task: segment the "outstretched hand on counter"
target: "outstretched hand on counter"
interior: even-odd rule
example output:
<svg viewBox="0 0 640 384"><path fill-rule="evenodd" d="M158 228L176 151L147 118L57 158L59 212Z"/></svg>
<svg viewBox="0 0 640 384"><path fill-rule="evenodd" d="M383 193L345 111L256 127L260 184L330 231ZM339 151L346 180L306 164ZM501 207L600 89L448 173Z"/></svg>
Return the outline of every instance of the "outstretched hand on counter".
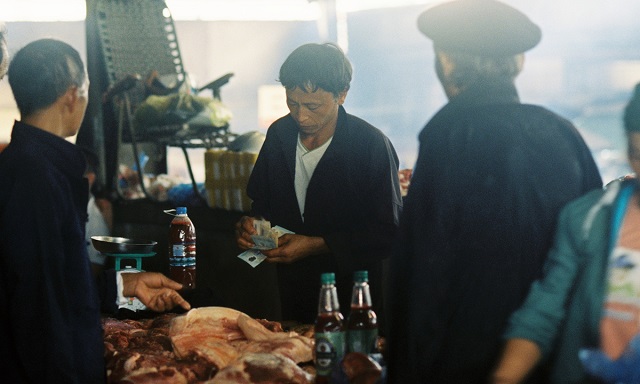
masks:
<svg viewBox="0 0 640 384"><path fill-rule="evenodd" d="M127 297L137 297L148 309L159 312L170 310L177 306L181 307L185 310L189 310L192 306L176 291L182 288L181 284L176 282L157 272L144 272L140 273L122 273L123 285L124 286L123 295Z"/></svg>

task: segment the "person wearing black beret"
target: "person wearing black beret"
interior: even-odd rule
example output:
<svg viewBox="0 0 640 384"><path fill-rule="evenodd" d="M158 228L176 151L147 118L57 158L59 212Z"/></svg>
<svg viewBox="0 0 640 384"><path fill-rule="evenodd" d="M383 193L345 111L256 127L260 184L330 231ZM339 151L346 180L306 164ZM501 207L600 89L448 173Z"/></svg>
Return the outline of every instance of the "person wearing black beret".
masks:
<svg viewBox="0 0 640 384"><path fill-rule="evenodd" d="M433 42L436 72L449 101L426 125L419 135L420 149L401 219L398 244L391 261L388 351L385 356L388 364L388 383L487 383L502 349L502 336L510 314L522 304L532 282L541 275L543 262L551 245L557 216L563 205L588 191L603 187L600 175L589 149L576 129L569 121L541 106L521 103L514 81L524 66L524 53L537 45L542 37L540 28L517 9L495 0L456 0L432 6L418 17L418 29ZM532 382L543 377L541 370L531 376Z"/></svg>

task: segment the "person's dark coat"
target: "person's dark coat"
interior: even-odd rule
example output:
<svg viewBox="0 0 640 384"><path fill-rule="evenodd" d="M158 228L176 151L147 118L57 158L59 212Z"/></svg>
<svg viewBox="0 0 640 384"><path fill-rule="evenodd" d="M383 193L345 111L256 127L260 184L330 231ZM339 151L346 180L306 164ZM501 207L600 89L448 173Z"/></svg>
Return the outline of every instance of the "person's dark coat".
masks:
<svg viewBox="0 0 640 384"><path fill-rule="evenodd" d="M389 379L394 383L485 383L500 352L502 335L508 317L523 301L533 280L540 277L542 266L552 242L558 213L565 203L603 184L589 149L571 122L539 106L521 104L514 85L489 78L454 98L431 119L420 134L420 151L403 213L397 252L393 255L390 297L392 320L390 326Z"/></svg>
<svg viewBox="0 0 640 384"><path fill-rule="evenodd" d="M39 129L16 121L12 132L11 143L0 155L0 309L0 364L4 383L105 383L104 348L100 318L101 292L91 274L84 233L87 216L88 183L84 176L86 163L80 150L68 141ZM115 276L111 274L110 302L115 306Z"/></svg>
<svg viewBox="0 0 640 384"><path fill-rule="evenodd" d="M382 132L357 117L348 114L340 106L337 125L332 141L314 172L308 186L303 222L298 204L294 184L298 128L292 117L288 115L274 122L268 130L266 138L250 178L247 189L248 196L253 200L252 215L261 216L271 221L272 226L278 225L298 234L323 237L332 252L328 254L312 256L287 264L277 264L283 319L312 324L316 316L321 272L335 272L342 313L346 315L349 310L354 270L368 270L375 311L382 317L382 263L390 254L402 204L398 178L398 158L390 141Z"/></svg>

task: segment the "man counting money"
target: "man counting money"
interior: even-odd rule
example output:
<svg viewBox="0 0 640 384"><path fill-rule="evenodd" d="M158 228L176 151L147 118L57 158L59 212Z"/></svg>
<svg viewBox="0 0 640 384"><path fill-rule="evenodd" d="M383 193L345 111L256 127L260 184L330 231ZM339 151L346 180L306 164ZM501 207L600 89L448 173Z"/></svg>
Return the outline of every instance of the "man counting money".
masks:
<svg viewBox="0 0 640 384"><path fill-rule="evenodd" d="M286 91L286 100L290 113L271 125L249 181L246 193L252 200L251 217L242 217L237 226L237 245L244 250L256 246L251 236L256 234L253 221L259 217L293 232L279 236L277 248L262 251L267 261L277 263L282 319L312 324L317 312L317 299L321 272L335 272L341 309L349 309L353 271L368 270L375 312L383 319L382 286L383 262L389 255L402 204L398 175L398 158L390 141L383 133L360 118L347 114L343 106L349 89L352 73L351 64L339 47L332 44L305 44L293 51L280 68L279 79Z"/></svg>

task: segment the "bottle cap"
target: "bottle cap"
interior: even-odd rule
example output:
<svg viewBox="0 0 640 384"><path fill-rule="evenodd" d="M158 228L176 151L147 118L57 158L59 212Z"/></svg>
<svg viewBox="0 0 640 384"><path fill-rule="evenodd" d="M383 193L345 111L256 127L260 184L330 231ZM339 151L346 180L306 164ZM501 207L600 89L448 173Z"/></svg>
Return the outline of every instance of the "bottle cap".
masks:
<svg viewBox="0 0 640 384"><path fill-rule="evenodd" d="M354 281L357 282L368 282L368 271L364 270L360 271L355 271L354 274Z"/></svg>
<svg viewBox="0 0 640 384"><path fill-rule="evenodd" d="M323 273L321 276L321 283L322 285L331 284L335 284L335 274L333 273Z"/></svg>
<svg viewBox="0 0 640 384"><path fill-rule="evenodd" d="M187 208L185 207L177 207L176 210L176 214L178 215L182 215L187 214Z"/></svg>

